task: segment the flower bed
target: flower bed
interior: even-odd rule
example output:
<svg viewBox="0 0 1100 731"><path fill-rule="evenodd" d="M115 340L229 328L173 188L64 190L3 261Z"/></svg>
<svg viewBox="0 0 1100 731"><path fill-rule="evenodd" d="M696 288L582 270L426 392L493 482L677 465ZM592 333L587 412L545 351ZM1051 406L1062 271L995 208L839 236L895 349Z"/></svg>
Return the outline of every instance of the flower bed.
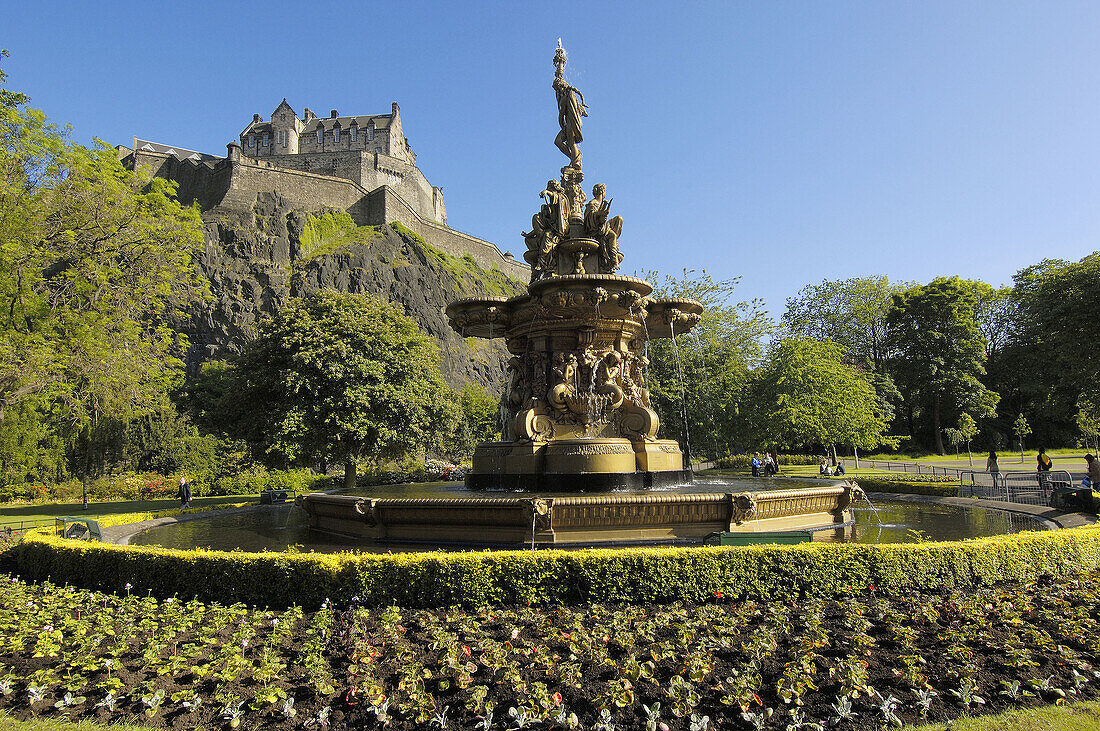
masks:
<svg viewBox="0 0 1100 731"><path fill-rule="evenodd" d="M1100 630L1095 612L1100 600L1100 577L1087 574L986 588L968 595L911 593L886 597L873 585L852 598L768 602L731 600L717 594L704 603L661 605L512 606L437 610L371 609L354 602L307 612L296 606L284 611L83 591L0 576L0 706L18 718L45 715L105 721L136 717L151 726L177 728L509 728L651 728L864 729L1099 696Z"/></svg>

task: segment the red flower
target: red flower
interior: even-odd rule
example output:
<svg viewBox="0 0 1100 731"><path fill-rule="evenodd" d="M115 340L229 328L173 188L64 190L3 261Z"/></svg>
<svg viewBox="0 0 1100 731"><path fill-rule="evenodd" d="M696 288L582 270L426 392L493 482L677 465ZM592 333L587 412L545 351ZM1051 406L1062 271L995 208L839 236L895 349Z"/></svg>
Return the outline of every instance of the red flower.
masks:
<svg viewBox="0 0 1100 731"><path fill-rule="evenodd" d="M466 656L470 656L471 654L471 649L467 646L463 645L462 648L463 651Z"/></svg>

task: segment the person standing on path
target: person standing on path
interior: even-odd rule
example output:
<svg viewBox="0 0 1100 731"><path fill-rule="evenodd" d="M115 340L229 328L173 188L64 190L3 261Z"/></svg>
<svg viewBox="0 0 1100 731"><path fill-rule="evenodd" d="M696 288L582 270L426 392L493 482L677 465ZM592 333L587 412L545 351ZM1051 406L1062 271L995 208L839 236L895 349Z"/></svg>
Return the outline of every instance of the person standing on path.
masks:
<svg viewBox="0 0 1100 731"><path fill-rule="evenodd" d="M753 477L760 477L761 462L759 453L754 453L754 454L751 460L751 469Z"/></svg>
<svg viewBox="0 0 1100 731"><path fill-rule="evenodd" d="M177 496L181 501L181 508L189 508L192 497L191 488L185 477L181 477L179 486Z"/></svg>

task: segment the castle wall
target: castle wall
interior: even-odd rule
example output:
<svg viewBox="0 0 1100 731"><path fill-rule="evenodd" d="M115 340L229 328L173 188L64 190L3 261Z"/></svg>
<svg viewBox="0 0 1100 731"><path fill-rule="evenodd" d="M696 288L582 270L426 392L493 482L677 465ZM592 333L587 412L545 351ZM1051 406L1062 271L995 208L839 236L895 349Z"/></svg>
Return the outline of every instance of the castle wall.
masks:
<svg viewBox="0 0 1100 731"><path fill-rule="evenodd" d="M398 191L408 202L416 207L421 216L433 219L440 223L446 224L446 213L442 192L432 186L417 167L394 157L355 150L317 153L302 152L298 154L273 156L263 159L284 168L348 179L371 191L385 184Z"/></svg>
<svg viewBox="0 0 1100 731"><path fill-rule="evenodd" d="M470 255L483 269L495 267L518 280L526 282L531 272L526 265L502 254L495 245L460 232L420 214L417 209L433 210L421 203L414 206L404 196L407 187L393 186L384 178L386 170L376 171L371 164L371 173L379 184L372 190L351 179L284 167L265 160L257 160L241 155L239 147L229 146L229 158L203 162L183 160L161 153L138 151L131 152L133 166L147 169L157 176L178 182L178 198L186 205L197 201L204 212L217 208L251 212L259 195L276 192L295 208L312 211L334 208L346 211L358 225L382 225L396 220L420 235L434 247L456 257ZM363 153L326 153L317 160L337 159L337 167ZM402 164L397 160L383 157L383 163ZM331 157L346 154L353 157ZM310 158L307 154L295 158Z"/></svg>

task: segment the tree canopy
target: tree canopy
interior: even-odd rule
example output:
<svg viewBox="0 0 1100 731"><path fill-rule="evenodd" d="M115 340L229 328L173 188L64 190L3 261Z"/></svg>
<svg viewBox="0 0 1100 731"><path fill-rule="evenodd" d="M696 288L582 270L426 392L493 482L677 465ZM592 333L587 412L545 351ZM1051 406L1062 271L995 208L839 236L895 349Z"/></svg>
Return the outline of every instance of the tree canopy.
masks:
<svg viewBox="0 0 1100 731"><path fill-rule="evenodd" d="M889 426L879 407L877 394L868 374L847 362L842 347L833 342L793 336L774 343L764 364L755 375L752 396L754 430L763 445L778 448L792 448L818 444L827 447L843 444L869 450L891 440L885 436Z"/></svg>
<svg viewBox="0 0 1100 731"><path fill-rule="evenodd" d="M168 383L180 373L185 340L170 327L202 289L190 261L203 239L198 211L182 207L174 197L174 184L123 167L114 150L98 140L92 149L69 142L67 132L48 122L45 114L28 106L26 95L4 90L0 100L0 291L0 427L16 405L31 399L39 406L19 410L20 418L40 417L78 432L105 417L121 418L148 413L162 405Z"/></svg>
<svg viewBox="0 0 1100 731"><path fill-rule="evenodd" d="M889 366L907 407L910 425L918 409L927 408L929 431L937 452L944 453L942 425L948 419L952 421L963 411L983 417L992 415L999 397L984 384L985 341L978 327L974 312L975 299L973 288L956 277L941 278L922 286L916 286L894 296L887 318L888 335L887 341L894 352Z"/></svg>
<svg viewBox="0 0 1100 731"><path fill-rule="evenodd" d="M456 412L440 373L436 346L414 321L392 306L368 295L321 290L303 299L290 301L272 320L262 325L259 337L243 352L238 367L245 395L259 428L252 431L266 440L265 450L282 455L287 461L332 460L344 462L346 484L354 486L357 461L396 458L438 443L455 428Z"/></svg>

